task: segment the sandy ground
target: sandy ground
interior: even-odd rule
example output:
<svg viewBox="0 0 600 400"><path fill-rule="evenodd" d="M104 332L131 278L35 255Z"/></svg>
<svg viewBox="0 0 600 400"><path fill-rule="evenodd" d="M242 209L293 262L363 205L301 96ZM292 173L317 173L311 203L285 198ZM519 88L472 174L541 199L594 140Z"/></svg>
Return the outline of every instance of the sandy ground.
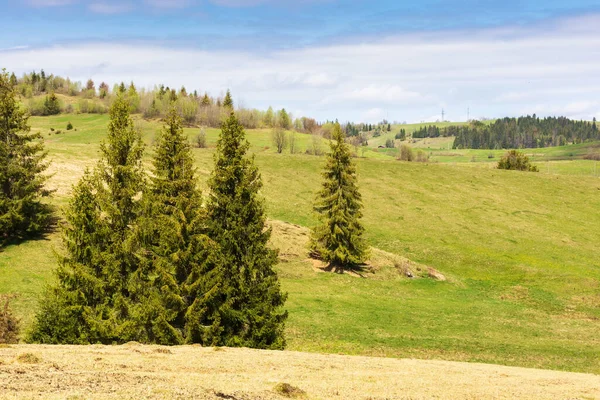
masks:
<svg viewBox="0 0 600 400"><path fill-rule="evenodd" d="M583 374L469 363L380 358L222 348L204 348L197 346L168 347L140 345L134 343L121 346L62 346L16 345L0 348L0 399L169 399L282 399L293 395L279 392L276 386L285 383L304 391L295 398L318 399L514 399L600 399L600 376Z"/></svg>

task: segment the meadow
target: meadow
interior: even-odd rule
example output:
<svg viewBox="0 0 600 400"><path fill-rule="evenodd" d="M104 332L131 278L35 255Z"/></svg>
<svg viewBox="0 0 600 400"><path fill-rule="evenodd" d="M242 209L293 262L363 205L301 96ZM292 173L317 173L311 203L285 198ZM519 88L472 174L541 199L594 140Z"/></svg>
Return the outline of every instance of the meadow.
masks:
<svg viewBox="0 0 600 400"><path fill-rule="evenodd" d="M275 153L268 130L253 130L246 132L263 179L267 210L270 220L285 222L286 230L276 229L273 241L283 248L279 268L283 289L289 293L287 335L289 350L479 362L583 372L600 373L600 260L597 255L600 230L600 180L595 172L595 162L582 159L593 147L588 144L558 148L525 150L540 166L540 174L494 170L493 165L504 151L474 150L449 150L444 138L417 146L432 152L430 163L397 162L392 149L378 149L378 142L369 140L369 147L356 158L363 201L367 241L374 248L438 270L446 276L446 281L423 278L409 279L390 262L364 277L322 273L308 260L303 243L308 228L317 222L311 205L319 185L324 158L303 153L313 143L310 135L296 134L300 154ZM30 118L33 129L42 132L52 162L50 186L57 190L52 201L58 208L66 206L72 185L99 158L99 146L105 135L108 116L83 114ZM31 321L40 291L53 279L54 251L60 251L59 233L52 233L45 238L0 249L0 293L18 293L15 308L26 328ZM206 129L208 149L193 149L203 189L210 173L218 129ZM159 122L137 119L136 123L142 131L150 156L153 139L160 126ZM192 142L199 129L190 128L186 130ZM75 130L64 130L70 120Z"/></svg>

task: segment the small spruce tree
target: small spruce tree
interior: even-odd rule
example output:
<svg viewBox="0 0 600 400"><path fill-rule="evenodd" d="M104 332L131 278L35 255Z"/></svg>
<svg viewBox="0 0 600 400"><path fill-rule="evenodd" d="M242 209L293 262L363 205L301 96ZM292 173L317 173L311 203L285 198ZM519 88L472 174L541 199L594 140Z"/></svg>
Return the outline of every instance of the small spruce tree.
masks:
<svg viewBox="0 0 600 400"><path fill-rule="evenodd" d="M207 205L209 236L217 242L224 265L214 274L214 294L211 303L216 323L212 331L220 336L213 341L221 345L276 349L285 347L284 326L288 312L281 310L287 296L281 292L277 275L273 268L277 262L277 252L267 246L272 231L266 228L266 220L263 201L258 194L262 184L259 172L253 160L246 155L249 145L243 128L232 111L223 123L215 157L215 167L209 182L210 194Z"/></svg>
<svg viewBox="0 0 600 400"><path fill-rule="evenodd" d="M11 82L8 74L4 69L0 74L0 244L5 241L20 240L42 232L50 225L51 209L42 199L52 193L44 187L48 177L43 174L48 165L45 163L46 153L39 133L31 134L27 115L19 105L15 86Z"/></svg>
<svg viewBox="0 0 600 400"><path fill-rule="evenodd" d="M60 103L55 93L50 93L52 94L47 95L44 102L43 114L46 115L56 115L60 113Z"/></svg>
<svg viewBox="0 0 600 400"><path fill-rule="evenodd" d="M368 255L368 248L362 236L364 229L360 221L362 214L362 207L361 196L357 186L356 169L352 161L350 149L347 145L340 125L336 122L332 133L331 150L328 154L323 174L324 180L315 205L315 209L320 215L322 223L313 230L310 243L311 254L329 263L332 269L351 269L364 262Z"/></svg>
<svg viewBox="0 0 600 400"><path fill-rule="evenodd" d="M226 110L227 111L231 110L232 111L234 106L230 91L228 89L222 105Z"/></svg>

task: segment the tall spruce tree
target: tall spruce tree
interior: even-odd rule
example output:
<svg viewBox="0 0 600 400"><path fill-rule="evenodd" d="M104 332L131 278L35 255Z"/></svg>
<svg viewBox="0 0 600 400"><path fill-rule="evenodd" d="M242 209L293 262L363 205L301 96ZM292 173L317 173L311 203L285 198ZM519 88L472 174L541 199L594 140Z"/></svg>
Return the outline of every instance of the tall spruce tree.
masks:
<svg viewBox="0 0 600 400"><path fill-rule="evenodd" d="M210 332L213 321L207 308L206 295L211 275L217 264L215 243L206 236L205 217L201 193L197 187L196 171L190 146L183 131L182 122L175 108L171 108L164 120L164 126L155 145L154 174L151 187L145 195L145 212L139 223L138 238L138 269L134 275L137 282L136 289L132 296L136 304L133 314L143 336L141 341L165 344L193 343L212 344Z"/></svg>
<svg viewBox="0 0 600 400"><path fill-rule="evenodd" d="M277 275L273 268L277 262L277 252L267 246L272 230L267 229L263 202L259 195L262 182L253 158L247 156L249 145L243 128L231 110L229 116L223 123L215 157L215 167L209 182L210 194L207 206L209 235L219 246L223 264L213 276L214 288L211 292L211 305L219 319L211 331L219 335L218 344L259 348L280 349L285 347L284 328L287 312L282 309L287 296L281 292Z"/></svg>
<svg viewBox="0 0 600 400"><path fill-rule="evenodd" d="M362 214L362 207L361 196L357 185L356 168L352 161L350 151L339 123L335 122L330 148L323 174L324 180L322 187L318 194L317 200L314 208L320 214L321 224L313 230L310 243L311 252L313 256L320 258L329 263L333 270L354 268L364 262L368 255L368 248L362 236L364 229L360 221Z"/></svg>
<svg viewBox="0 0 600 400"><path fill-rule="evenodd" d="M42 301L29 340L46 343L111 343L135 340L141 335L133 314L136 310L130 293L135 293L138 282L134 276L138 263L132 248L134 241L133 230L141 212L140 197L144 181L142 162L143 146L140 133L134 128L127 101L120 95L111 107L107 140L101 147L102 157L94 173L86 173L75 189L74 196L66 213L67 225L63 233L64 255L59 257L58 282L56 286L48 290Z"/></svg>
<svg viewBox="0 0 600 400"><path fill-rule="evenodd" d="M46 155L40 133L31 134L28 122L28 117L18 103L16 88L5 69L0 74L0 244L7 241L20 240L33 235L38 234L48 227L51 215L51 208L43 202L43 198L48 196L52 193L44 187L48 177L42 174L47 168L45 161Z"/></svg>

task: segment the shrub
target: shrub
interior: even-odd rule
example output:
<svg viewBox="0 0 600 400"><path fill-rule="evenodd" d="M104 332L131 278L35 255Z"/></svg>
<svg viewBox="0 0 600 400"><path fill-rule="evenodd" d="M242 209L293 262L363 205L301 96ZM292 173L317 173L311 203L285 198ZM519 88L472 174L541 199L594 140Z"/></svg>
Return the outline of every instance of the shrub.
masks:
<svg viewBox="0 0 600 400"><path fill-rule="evenodd" d="M498 163L497 167L498 169L513 170L525 171L538 172L537 166L531 164L529 158L523 153L516 150L511 150L506 153Z"/></svg>
<svg viewBox="0 0 600 400"><path fill-rule="evenodd" d="M488 155L488 159L492 159L495 158L494 153L489 153Z"/></svg>
<svg viewBox="0 0 600 400"><path fill-rule="evenodd" d="M196 145L199 148L206 148L207 146L206 135L204 131L204 129L201 129L199 134L195 137Z"/></svg>
<svg viewBox="0 0 600 400"><path fill-rule="evenodd" d="M600 161L600 153L592 153L585 155L583 158L587 160L591 160Z"/></svg>
<svg viewBox="0 0 600 400"><path fill-rule="evenodd" d="M413 161L414 156L413 151L411 147L405 144L400 145L400 150L399 159L403 161Z"/></svg>
<svg viewBox="0 0 600 400"><path fill-rule="evenodd" d="M68 122L67 127L66 125L66 130L72 130L73 128L73 126L71 122Z"/></svg>
<svg viewBox="0 0 600 400"><path fill-rule="evenodd" d="M288 143L288 139L286 133L282 127L277 126L272 129L271 136L272 141L273 145L276 149L277 153L282 153L285 148L287 147Z"/></svg>
<svg viewBox="0 0 600 400"><path fill-rule="evenodd" d="M0 343L7 344L17 343L20 330L20 321L13 315L10 305L10 301L14 296L10 296L4 295L0 297Z"/></svg>
<svg viewBox="0 0 600 400"><path fill-rule="evenodd" d="M428 162L429 160L429 155L423 151L422 150L418 150L415 157L414 161L419 162Z"/></svg>
<svg viewBox="0 0 600 400"><path fill-rule="evenodd" d="M394 145L394 140L392 139L387 139L385 145L386 148L392 148L396 147Z"/></svg>

